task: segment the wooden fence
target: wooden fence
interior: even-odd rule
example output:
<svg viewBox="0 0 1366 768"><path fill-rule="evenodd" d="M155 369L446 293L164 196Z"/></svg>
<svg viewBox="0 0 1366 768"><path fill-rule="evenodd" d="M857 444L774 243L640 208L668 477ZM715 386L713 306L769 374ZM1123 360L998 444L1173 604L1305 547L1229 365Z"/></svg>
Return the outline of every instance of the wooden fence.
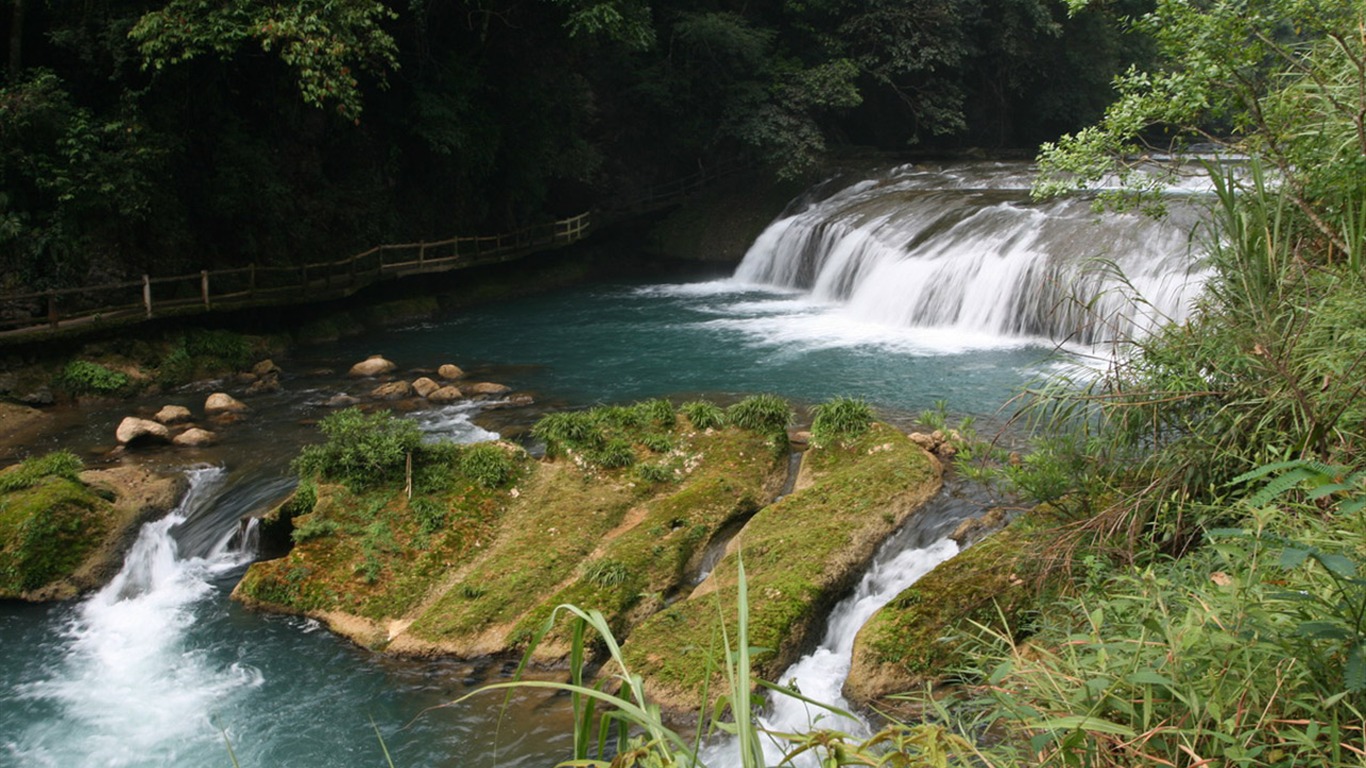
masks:
<svg viewBox="0 0 1366 768"><path fill-rule="evenodd" d="M346 297L379 281L508 261L583 240L593 231L595 222L674 205L707 184L742 168L736 164L717 171L706 171L651 189L637 200L601 214L587 213L502 234L378 246L352 256L333 261L279 267L251 266L172 276L143 276L139 280L85 287L0 295L0 340L15 340L65 329L91 328L163 317L258 306L300 303Z"/></svg>

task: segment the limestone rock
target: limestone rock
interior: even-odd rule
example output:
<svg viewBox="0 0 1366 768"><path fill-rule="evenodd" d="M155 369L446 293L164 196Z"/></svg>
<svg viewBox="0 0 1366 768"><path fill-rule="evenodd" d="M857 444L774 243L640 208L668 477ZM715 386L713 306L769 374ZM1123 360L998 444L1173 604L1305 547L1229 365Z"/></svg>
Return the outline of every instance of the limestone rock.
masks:
<svg viewBox="0 0 1366 768"><path fill-rule="evenodd" d="M173 405L166 405L155 414L154 419L163 424L173 424L190 420L192 417L191 411L187 408L183 406Z"/></svg>
<svg viewBox="0 0 1366 768"><path fill-rule="evenodd" d="M427 399L431 402L441 404L453 402L463 399L464 395L461 390L453 386L444 386L427 395Z"/></svg>
<svg viewBox="0 0 1366 768"><path fill-rule="evenodd" d="M439 377L446 380L455 380L461 378L465 375L463 370L454 364L444 364L439 367L437 372Z"/></svg>
<svg viewBox="0 0 1366 768"><path fill-rule="evenodd" d="M248 396L253 396L272 393L279 391L281 386L278 376L272 374L260 378L249 387L245 393Z"/></svg>
<svg viewBox="0 0 1366 768"><path fill-rule="evenodd" d="M217 435L213 432L196 427L193 427L175 436L172 441L175 445L185 447L198 447L214 444L217 440Z"/></svg>
<svg viewBox="0 0 1366 768"><path fill-rule="evenodd" d="M360 403L359 399L350 395L343 393L338 393L327 400L325 406L331 408L343 408L352 406Z"/></svg>
<svg viewBox="0 0 1366 768"><path fill-rule="evenodd" d="M491 403L486 406L486 410L498 410L531 406L535 401L531 395L523 394L517 394L503 400Z"/></svg>
<svg viewBox="0 0 1366 768"><path fill-rule="evenodd" d="M272 360L267 359L259 362L251 368L251 373L260 378L264 378L268 376L279 376L283 371Z"/></svg>
<svg viewBox="0 0 1366 768"><path fill-rule="evenodd" d="M412 382L412 389L420 396L425 398L442 387L429 377L422 377Z"/></svg>
<svg viewBox="0 0 1366 768"><path fill-rule="evenodd" d="M249 410L248 406L225 393L217 392L210 395L206 400L204 410L207 415L213 416L226 413L240 414Z"/></svg>
<svg viewBox="0 0 1366 768"><path fill-rule="evenodd" d="M371 391L371 397L383 400L395 400L410 397L413 393L413 386L407 382L401 380L383 384Z"/></svg>
<svg viewBox="0 0 1366 768"><path fill-rule="evenodd" d="M466 386L462 391L469 395L500 395L511 391L511 387L502 384L490 382L481 382Z"/></svg>
<svg viewBox="0 0 1366 768"><path fill-rule="evenodd" d="M168 429L162 424L155 421L130 416L123 419L116 429L116 438L119 444L126 445L136 442L167 442L171 439Z"/></svg>
<svg viewBox="0 0 1366 768"><path fill-rule="evenodd" d="M365 360L357 363L350 368L348 375L354 377L372 377L394 371L397 367L394 363L379 355L373 355Z"/></svg>
<svg viewBox="0 0 1366 768"><path fill-rule="evenodd" d="M961 547L967 547L979 541L986 536L999 530L1005 526L1008 521L1008 515L1004 509L995 507L980 516L967 519L960 523L948 537Z"/></svg>

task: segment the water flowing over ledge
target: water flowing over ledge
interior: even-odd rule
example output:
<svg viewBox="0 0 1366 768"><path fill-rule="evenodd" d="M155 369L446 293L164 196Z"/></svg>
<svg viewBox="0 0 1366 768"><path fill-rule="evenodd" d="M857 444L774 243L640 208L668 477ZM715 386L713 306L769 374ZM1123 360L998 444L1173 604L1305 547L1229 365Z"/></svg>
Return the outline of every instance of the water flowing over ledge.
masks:
<svg viewBox="0 0 1366 768"><path fill-rule="evenodd" d="M944 170L903 165L875 179L860 181L823 197L820 186L769 227L749 250L734 276L735 283L801 290L814 300L844 307L851 320L901 327L939 329L982 337L1045 340L1065 344L1098 345L1146 334L1163 320L1184 320L1206 274L1191 248L1200 198L1185 191L1173 195L1168 216L1159 220L1137 214L1108 214L1101 220L1084 200L1031 201L1028 168L1021 164L979 164Z"/></svg>

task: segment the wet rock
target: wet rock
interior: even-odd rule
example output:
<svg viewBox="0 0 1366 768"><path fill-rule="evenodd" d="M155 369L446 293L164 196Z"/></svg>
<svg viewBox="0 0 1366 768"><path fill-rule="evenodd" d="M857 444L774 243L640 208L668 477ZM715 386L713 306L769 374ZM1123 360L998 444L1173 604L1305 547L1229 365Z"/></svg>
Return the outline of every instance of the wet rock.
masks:
<svg viewBox="0 0 1366 768"><path fill-rule="evenodd" d="M442 387L429 377L422 377L412 382L412 389L416 392L418 396L425 398Z"/></svg>
<svg viewBox="0 0 1366 768"><path fill-rule="evenodd" d="M279 366L274 363L270 358L259 362L252 367L251 373L259 378L264 378L268 376L280 376L283 372Z"/></svg>
<svg viewBox="0 0 1366 768"><path fill-rule="evenodd" d="M502 384L490 382L481 382L465 386L462 390L466 395L500 395L505 394L511 391L511 387Z"/></svg>
<svg viewBox="0 0 1366 768"><path fill-rule="evenodd" d="M359 399L350 395L343 393L338 393L330 398L325 402L325 406L331 408L343 408L357 405L360 401Z"/></svg>
<svg viewBox="0 0 1366 768"><path fill-rule="evenodd" d="M409 397L413 394L413 386L407 382L401 380L383 384L375 388L371 393L371 397L382 400L397 400Z"/></svg>
<svg viewBox="0 0 1366 768"><path fill-rule="evenodd" d="M980 516L968 519L959 524L949 536L955 543L964 548L973 544L990 534L1004 527L1008 521L1008 516L1005 510L1000 508L993 508Z"/></svg>
<svg viewBox="0 0 1366 768"><path fill-rule="evenodd" d="M244 385L244 386L253 384L259 379L254 373L246 372L240 372L232 375L232 381L239 385Z"/></svg>
<svg viewBox="0 0 1366 768"><path fill-rule="evenodd" d="M433 403L443 404L457 401L464 398L463 392L459 389L453 386L444 386L434 391L427 396L428 400Z"/></svg>
<svg viewBox="0 0 1366 768"><path fill-rule="evenodd" d="M217 392L210 395L206 400L204 410L207 415L214 416L225 414L240 414L250 410L247 406L226 393Z"/></svg>
<svg viewBox="0 0 1366 768"><path fill-rule="evenodd" d="M162 424L173 424L191 420L192 414L190 410L184 406L172 405L166 405L155 414L154 419Z"/></svg>
<svg viewBox="0 0 1366 768"><path fill-rule="evenodd" d="M486 406L486 410L495 410L524 407L534 405L534 399L531 395L523 394L519 394L510 397L504 400L491 403Z"/></svg>
<svg viewBox="0 0 1366 768"><path fill-rule="evenodd" d="M379 355L373 355L365 360L357 363L349 370L348 375L354 377L372 377L391 372L398 368L395 364Z"/></svg>
<svg viewBox="0 0 1366 768"><path fill-rule="evenodd" d="M439 367L437 372L439 377L446 380L455 380L461 378L465 375L463 370L454 364L444 364Z"/></svg>
<svg viewBox="0 0 1366 768"><path fill-rule="evenodd" d="M50 388L44 385L28 392L17 397L18 401L26 405L37 406L51 405L55 402L55 398Z"/></svg>
<svg viewBox="0 0 1366 768"><path fill-rule="evenodd" d="M198 447L210 445L217 442L217 435L213 432L196 427L191 428L175 436L172 441L174 445L185 447Z"/></svg>
<svg viewBox="0 0 1366 768"><path fill-rule="evenodd" d="M116 429L116 439L120 445L127 445L139 442L170 442L169 430L162 424L155 421L130 416L123 419Z"/></svg>
<svg viewBox="0 0 1366 768"><path fill-rule="evenodd" d="M281 385L278 376L274 375L269 375L259 379L246 390L245 395L252 396L267 394L276 392L281 389Z"/></svg>

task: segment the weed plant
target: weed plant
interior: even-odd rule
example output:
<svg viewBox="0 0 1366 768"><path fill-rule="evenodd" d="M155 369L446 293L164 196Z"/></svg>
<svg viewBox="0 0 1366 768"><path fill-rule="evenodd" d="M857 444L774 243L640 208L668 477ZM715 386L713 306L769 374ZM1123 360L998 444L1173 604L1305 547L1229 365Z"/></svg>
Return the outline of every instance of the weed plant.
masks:
<svg viewBox="0 0 1366 768"><path fill-rule="evenodd" d="M71 451L60 450L35 457L31 457L0 473L0 493L8 493L29 488L49 477L56 476L76 481L80 471L84 469L83 461Z"/></svg>
<svg viewBox="0 0 1366 768"><path fill-rule="evenodd" d="M827 446L846 443L864 434L872 423L874 415L871 406L864 400L845 397L838 397L813 407L812 439L819 446Z"/></svg>
<svg viewBox="0 0 1366 768"><path fill-rule="evenodd" d="M66 365L58 377L58 384L61 388L74 395L92 394L113 395L125 392L130 383L130 377L123 372L115 371L97 363L83 360L73 360Z"/></svg>
<svg viewBox="0 0 1366 768"><path fill-rule="evenodd" d="M384 411L368 415L356 408L349 408L325 417L319 427L328 439L324 444L305 447L294 461L293 467L302 477L318 477L344 483L356 489L370 488L385 482L401 480L404 475L407 458L421 443L421 432L415 423Z"/></svg>
<svg viewBox="0 0 1366 768"><path fill-rule="evenodd" d="M787 401L775 395L762 394L749 397L729 407L726 412L727 421L734 426L763 434L782 434L794 421L794 411Z"/></svg>
<svg viewBox="0 0 1366 768"><path fill-rule="evenodd" d="M486 488L493 489L504 487L515 477L517 470L516 462L507 450L495 443L480 443L464 447L459 453L458 465L461 473Z"/></svg>
<svg viewBox="0 0 1366 768"><path fill-rule="evenodd" d="M723 428L726 424L726 415L724 410L713 403L706 401L691 401L680 406L679 410L689 421L695 429L702 430Z"/></svg>

